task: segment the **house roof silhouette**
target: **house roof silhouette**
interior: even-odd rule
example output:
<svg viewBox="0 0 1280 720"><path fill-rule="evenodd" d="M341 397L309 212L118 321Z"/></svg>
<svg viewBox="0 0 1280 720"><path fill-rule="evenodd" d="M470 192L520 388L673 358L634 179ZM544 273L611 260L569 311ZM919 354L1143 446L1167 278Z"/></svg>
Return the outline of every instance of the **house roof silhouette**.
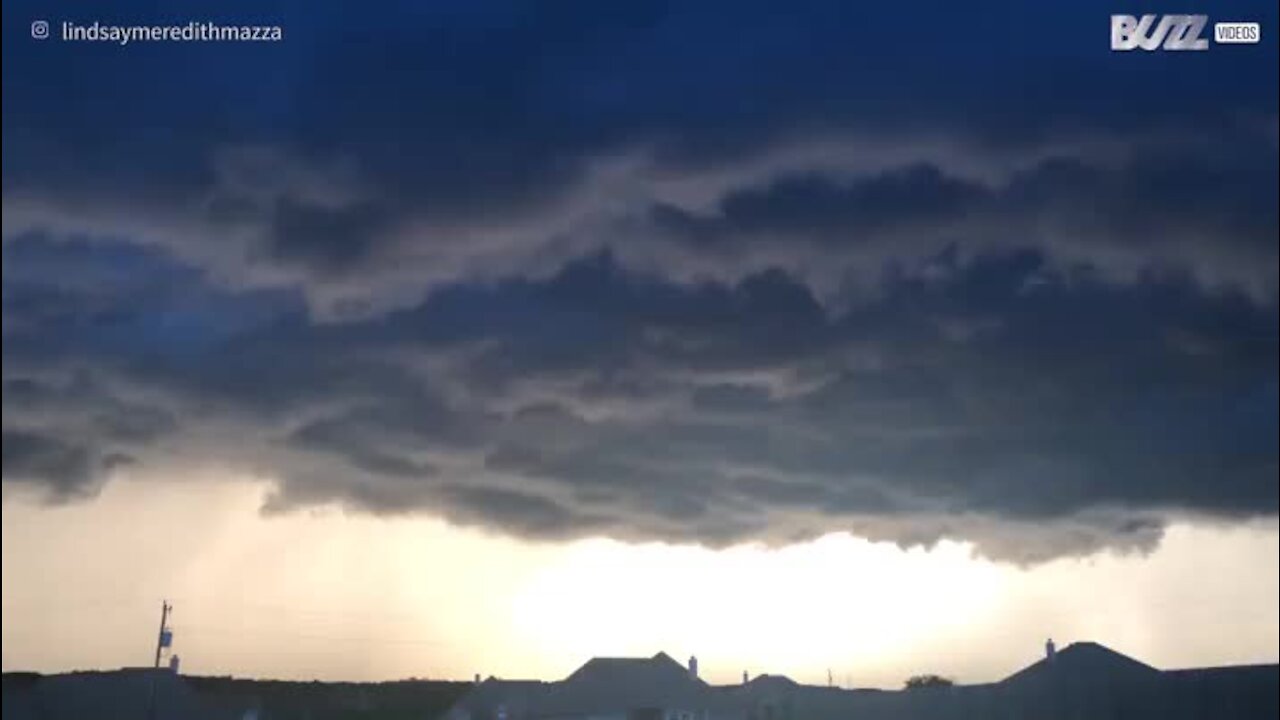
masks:
<svg viewBox="0 0 1280 720"><path fill-rule="evenodd" d="M540 709L551 713L569 711L580 712L622 707L633 708L700 707L708 703L710 687L665 653L660 652L649 658L593 658L560 683L551 686L540 704Z"/></svg>
<svg viewBox="0 0 1280 720"><path fill-rule="evenodd" d="M781 675L760 675L744 684L710 686L663 652L649 658L594 658L560 682L480 685L445 718L449 720L492 720L502 715L494 710L501 706L509 720L595 717L656 710L709 711L712 720L746 720L768 716L768 711L811 720L843 720L850 717L905 718L938 717L1107 717L1179 719L1229 716L1235 720L1277 717L1277 665L1162 671L1094 642L1077 642L997 682L957 686L934 692L899 690L855 690L803 684Z"/></svg>
<svg viewBox="0 0 1280 720"><path fill-rule="evenodd" d="M1159 677L1162 673L1153 667L1094 642L1076 642L1058 651L1052 659L1046 657L1005 678L999 684L1008 686L1037 684L1063 678L1075 683L1086 684L1104 684L1147 682Z"/></svg>
<svg viewBox="0 0 1280 720"><path fill-rule="evenodd" d="M753 678L746 684L748 687L773 688L794 688L800 686L797 682L790 678L784 675L772 674L760 674Z"/></svg>
<svg viewBox="0 0 1280 720"><path fill-rule="evenodd" d="M687 669L664 652L660 652L649 658L623 658L619 657L605 658L598 657L591 659L568 677L565 683L610 682L620 679L645 682L651 684L678 684L689 683L706 686L701 680L693 677Z"/></svg>

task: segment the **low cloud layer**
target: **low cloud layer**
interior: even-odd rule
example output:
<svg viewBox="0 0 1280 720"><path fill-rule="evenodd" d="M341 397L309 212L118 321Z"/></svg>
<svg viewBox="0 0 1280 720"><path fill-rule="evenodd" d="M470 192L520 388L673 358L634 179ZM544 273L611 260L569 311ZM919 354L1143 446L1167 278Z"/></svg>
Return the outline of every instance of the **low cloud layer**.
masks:
<svg viewBox="0 0 1280 720"><path fill-rule="evenodd" d="M1000 31L994 44L947 46L943 26L965 36L996 33L1001 21L1045 24L1030 8L952 18L936 7L939 67L884 44L843 3L814 3L781 20L771 8L651 5L563 14L485 7L425 12L398 8L354 31L320 15L291 13L287 44L218 50L229 84L197 70L209 48L4 45L4 478L63 502L87 498L120 467L176 474L195 465L257 474L276 484L268 512L333 502L376 513L425 513L534 539L599 535L720 545L755 540L781 544L837 530L908 544L961 538L991 557L1029 562L1104 549L1149 550L1172 517L1243 519L1277 514L1277 108L1275 44L1210 52L1185 77L1188 95L1220 100L1180 106L1148 87L1174 60L1109 55L1084 8L1031 47ZM1018 49L1029 53L1019 68L992 61ZM894 75L857 61L874 49ZM83 75L83 93L55 93Z"/></svg>

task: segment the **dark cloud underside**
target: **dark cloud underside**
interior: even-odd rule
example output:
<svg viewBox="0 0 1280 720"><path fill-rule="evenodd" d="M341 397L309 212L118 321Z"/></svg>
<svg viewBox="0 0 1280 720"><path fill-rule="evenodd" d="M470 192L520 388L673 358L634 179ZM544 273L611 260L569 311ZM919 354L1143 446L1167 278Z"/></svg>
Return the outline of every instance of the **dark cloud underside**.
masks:
<svg viewBox="0 0 1280 720"><path fill-rule="evenodd" d="M1052 12L1022 3L963 13L944 3L894 9L820 3L534 5L406 3L360 19L278 5L220 9L211 18L285 23L287 42L269 46L79 45L7 37L4 47L4 478L63 500L91 496L116 469L208 465L272 478L271 512L331 501L379 513L425 512L526 537L560 539L586 535L701 542L792 541L839 529L906 544L963 538L993 557L1029 561L1108 548L1149 548L1172 517L1273 517L1277 511L1277 81L1275 41L1196 54L1115 55L1105 48L1108 8L1095 3ZM66 19L155 19L154 14L86 5L62 9ZM1274 3L1211 9L1274 27ZM5 5L6 32L29 25L34 7ZM912 43L889 31L911 24Z"/></svg>

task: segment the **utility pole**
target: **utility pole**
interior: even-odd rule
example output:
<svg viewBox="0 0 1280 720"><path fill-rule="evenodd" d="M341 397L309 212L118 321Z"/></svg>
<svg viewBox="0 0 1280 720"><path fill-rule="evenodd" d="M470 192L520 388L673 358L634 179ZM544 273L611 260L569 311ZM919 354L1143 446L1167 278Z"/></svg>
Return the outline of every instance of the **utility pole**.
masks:
<svg viewBox="0 0 1280 720"><path fill-rule="evenodd" d="M166 638L168 632L167 623L169 614L173 608L166 600L162 600L162 612L155 650L154 669L158 671L160 667L160 660L163 648L170 644ZM148 720L156 720L158 712L156 693L156 673L152 673L150 680L149 687L148 710L147 714Z"/></svg>
<svg viewBox="0 0 1280 720"><path fill-rule="evenodd" d="M155 650L154 666L157 670L160 666L160 662L162 650L165 645L165 636L167 629L167 623L168 615L173 608L165 599L162 603L162 612Z"/></svg>

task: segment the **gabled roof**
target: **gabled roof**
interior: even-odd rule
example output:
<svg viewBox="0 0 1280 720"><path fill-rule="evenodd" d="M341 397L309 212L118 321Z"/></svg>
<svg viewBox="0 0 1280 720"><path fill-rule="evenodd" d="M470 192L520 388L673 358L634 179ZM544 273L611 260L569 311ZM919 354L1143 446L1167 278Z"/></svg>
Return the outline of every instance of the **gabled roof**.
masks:
<svg viewBox="0 0 1280 720"><path fill-rule="evenodd" d="M761 674L749 680L747 686L790 688L798 687L799 683L784 675L765 674Z"/></svg>
<svg viewBox="0 0 1280 720"><path fill-rule="evenodd" d="M1076 642L1058 651L1054 659L1043 658L999 682L1004 685L1034 684L1047 681L1053 677L1067 678L1076 683L1092 684L1138 682L1151 680L1160 676L1159 670L1095 642Z"/></svg>
<svg viewBox="0 0 1280 720"><path fill-rule="evenodd" d="M731 686L724 688L736 696L744 698L764 698L784 696L788 696L805 687L785 675L760 674L750 679L747 683Z"/></svg>
<svg viewBox="0 0 1280 720"><path fill-rule="evenodd" d="M693 678L687 669L662 651L650 658L592 658L567 678L565 683L610 682L625 676L629 680L666 684L690 682L705 685L700 679Z"/></svg>
<svg viewBox="0 0 1280 720"><path fill-rule="evenodd" d="M651 658L593 658L560 683L550 688L538 709L548 712L586 712L622 708L630 709L678 707L692 709L704 707L712 700L709 686L700 679L692 676L686 668L661 651Z"/></svg>

